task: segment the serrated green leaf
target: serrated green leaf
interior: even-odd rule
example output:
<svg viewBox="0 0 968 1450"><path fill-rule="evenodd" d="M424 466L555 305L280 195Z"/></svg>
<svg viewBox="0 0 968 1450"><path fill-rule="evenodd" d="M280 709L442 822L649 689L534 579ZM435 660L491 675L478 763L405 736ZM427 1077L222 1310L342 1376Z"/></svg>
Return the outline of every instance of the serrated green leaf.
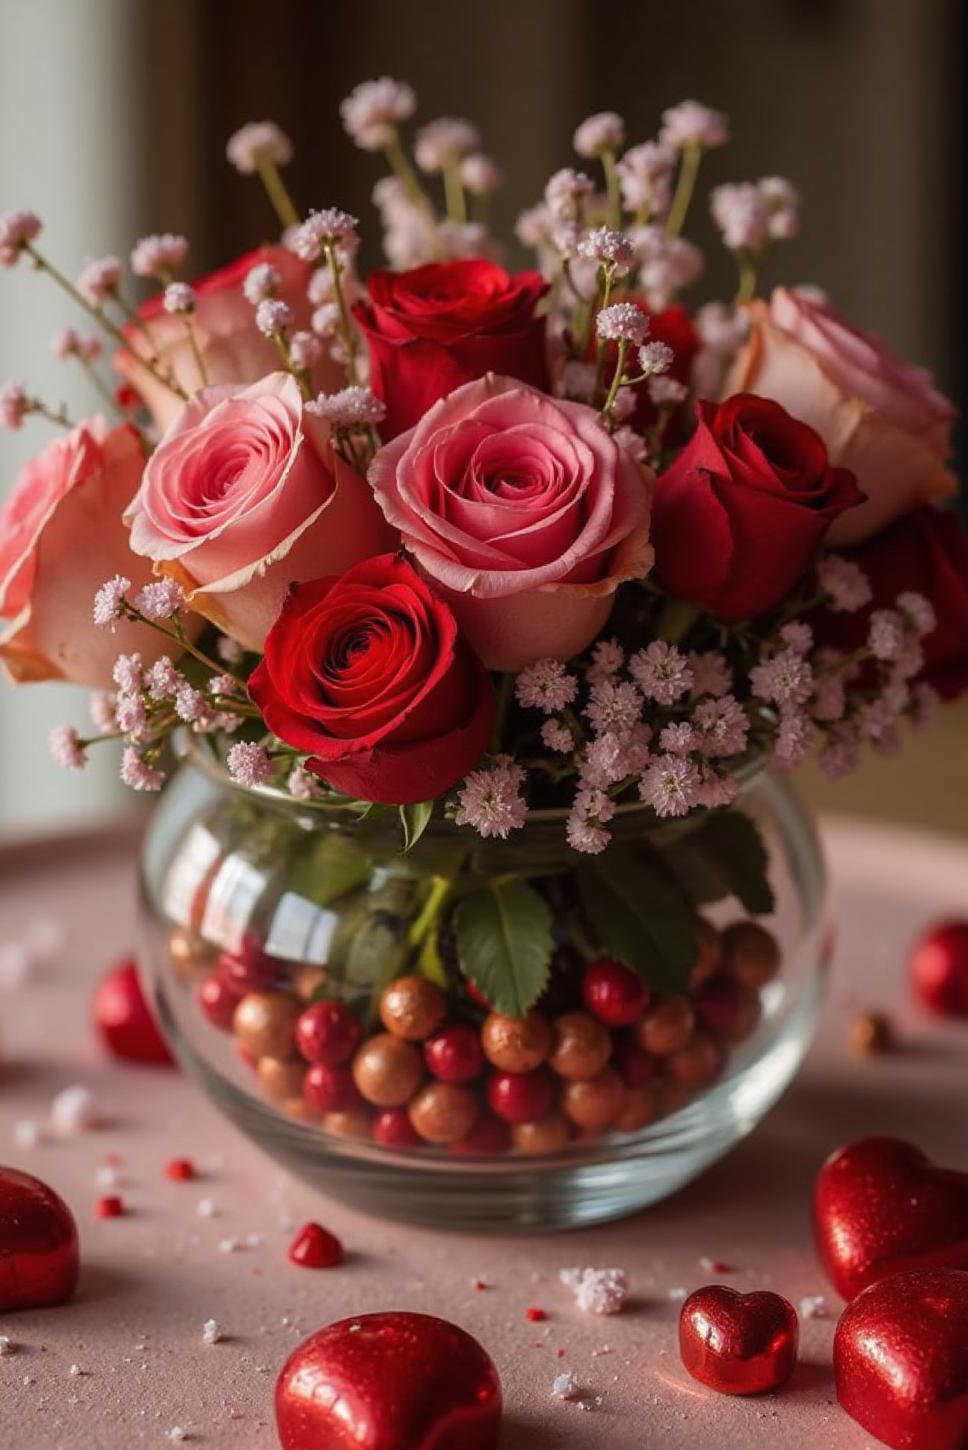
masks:
<svg viewBox="0 0 968 1450"><path fill-rule="evenodd" d="M665 854L670 867L683 882L698 906L735 896L747 911L755 915L769 914L775 907L775 899L768 877L769 858L758 827L750 818L741 812L733 810L712 813L696 829L670 846Z"/></svg>
<svg viewBox="0 0 968 1450"><path fill-rule="evenodd" d="M404 852L409 851L421 838L431 819L435 802L431 801L402 805L398 808L404 839Z"/></svg>
<svg viewBox="0 0 968 1450"><path fill-rule="evenodd" d="M623 852L615 846L579 869L579 887L584 908L604 948L639 973L652 986L667 993L686 990L698 950L694 907L677 881L658 862L647 854Z"/></svg>
<svg viewBox="0 0 968 1450"><path fill-rule="evenodd" d="M533 886L516 879L492 884L465 897L454 911L455 936L461 971L473 981L498 1013L522 1018L536 1002L547 984L553 948L552 919L548 904Z"/></svg>

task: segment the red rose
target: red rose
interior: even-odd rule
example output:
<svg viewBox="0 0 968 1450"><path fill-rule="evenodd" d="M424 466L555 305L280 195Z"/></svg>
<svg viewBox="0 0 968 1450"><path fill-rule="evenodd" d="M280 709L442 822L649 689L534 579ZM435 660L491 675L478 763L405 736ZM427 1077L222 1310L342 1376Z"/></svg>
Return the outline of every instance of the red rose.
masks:
<svg viewBox="0 0 968 1450"><path fill-rule="evenodd" d="M368 339L372 387L388 408L381 434L387 440L416 424L432 404L462 385L491 372L521 380L543 390L547 383L544 317L535 317L534 309L547 290L547 283L536 270L510 275L502 268L481 258L430 264L403 273L377 269L368 278L369 305L361 303L354 311Z"/></svg>
<svg viewBox="0 0 968 1450"><path fill-rule="evenodd" d="M921 594L933 604L938 626L921 640L925 661L915 680L930 685L946 700L954 700L968 689L968 534L955 514L924 505L855 548L837 551L858 563L870 582L873 597L869 608L853 613L823 611L812 618L818 643L847 651L861 647L867 638L870 616L873 609L894 609L898 595L910 590Z"/></svg>
<svg viewBox="0 0 968 1450"><path fill-rule="evenodd" d="M363 561L341 576L295 585L265 641L265 656L248 681L251 697L262 709L267 725L281 740L312 755L307 766L337 790L358 798L394 805L429 800L451 786L474 766L485 749L494 720L495 702L490 676L459 635L453 614L408 563L389 553Z"/></svg>
<svg viewBox="0 0 968 1450"><path fill-rule="evenodd" d="M793 419L779 404L752 395L738 394L719 404L699 402L696 408L698 427L690 440L657 482L653 504L652 537L656 553L655 574L668 592L730 622L754 616L776 605L814 562L831 522L844 510L863 501L851 472L829 466L825 444L811 428Z"/></svg>

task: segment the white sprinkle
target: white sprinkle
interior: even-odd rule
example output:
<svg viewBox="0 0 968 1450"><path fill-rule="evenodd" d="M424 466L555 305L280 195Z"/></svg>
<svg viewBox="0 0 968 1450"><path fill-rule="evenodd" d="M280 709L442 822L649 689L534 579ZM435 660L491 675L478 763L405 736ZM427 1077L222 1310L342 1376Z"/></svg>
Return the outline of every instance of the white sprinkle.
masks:
<svg viewBox="0 0 968 1450"><path fill-rule="evenodd" d="M117 1168L111 1165L107 1165L98 1169L94 1179L97 1187L105 1189L113 1188L118 1186L120 1178Z"/></svg>
<svg viewBox="0 0 968 1450"><path fill-rule="evenodd" d="M198 1216L211 1219L219 1215L219 1210L213 1199L205 1197L199 1200L196 1207L196 1211Z"/></svg>
<svg viewBox="0 0 968 1450"><path fill-rule="evenodd" d="M17 1344L8 1335L4 1334L0 1336L0 1357L8 1356L17 1353Z"/></svg>
<svg viewBox="0 0 968 1450"><path fill-rule="evenodd" d="M202 1340L207 1345L213 1345L219 1343L223 1337L222 1332L217 1322L213 1319L209 1319L203 1324L202 1331Z"/></svg>
<svg viewBox="0 0 968 1450"><path fill-rule="evenodd" d="M219 1241L218 1246L218 1251L224 1254L229 1254L239 1251L242 1246L241 1240L235 1236L230 1236Z"/></svg>
<svg viewBox="0 0 968 1450"><path fill-rule="evenodd" d="M12 1135L15 1144L19 1149L30 1150L38 1145L41 1135L39 1125L29 1120L20 1120L14 1126Z"/></svg>
<svg viewBox="0 0 968 1450"><path fill-rule="evenodd" d="M669 1289L667 1296L670 1301L676 1303L682 1303L687 1297L687 1291L685 1287L680 1286L676 1286Z"/></svg>
<svg viewBox="0 0 968 1450"><path fill-rule="evenodd" d="M59 1133L65 1136L74 1136L95 1127L97 1119L93 1095L88 1088L79 1085L75 1085L65 1089L55 1097L51 1105L50 1116L53 1127Z"/></svg>
<svg viewBox="0 0 968 1450"><path fill-rule="evenodd" d="M191 1438L191 1434L186 1428L179 1426L173 1426L167 1433L167 1437L170 1441L177 1442L188 1442Z"/></svg>
<svg viewBox="0 0 968 1450"><path fill-rule="evenodd" d="M578 1377L574 1372L569 1371L558 1375L553 1381L552 1390L552 1396L558 1398L567 1400L577 1398L580 1392Z"/></svg>
<svg viewBox="0 0 968 1450"><path fill-rule="evenodd" d="M828 1317L828 1311L824 1295L811 1295L802 1297L799 1304L799 1311L802 1319L820 1319Z"/></svg>
<svg viewBox="0 0 968 1450"><path fill-rule="evenodd" d="M245 1236L245 1248L254 1249L260 1247L262 1243L262 1236L256 1233L251 1233Z"/></svg>
<svg viewBox="0 0 968 1450"><path fill-rule="evenodd" d="M7 991L20 989L28 980L37 959L24 941L13 941L0 946L0 989Z"/></svg>
<svg viewBox="0 0 968 1450"><path fill-rule="evenodd" d="M80 1376L83 1372L80 1366L76 1363L72 1363L69 1367L68 1374L73 1377Z"/></svg>
<svg viewBox="0 0 968 1450"><path fill-rule="evenodd" d="M577 1307L583 1312L604 1315L620 1313L628 1294L628 1279L624 1270L617 1268L600 1269L586 1267L561 1269L559 1276L560 1282L574 1293Z"/></svg>

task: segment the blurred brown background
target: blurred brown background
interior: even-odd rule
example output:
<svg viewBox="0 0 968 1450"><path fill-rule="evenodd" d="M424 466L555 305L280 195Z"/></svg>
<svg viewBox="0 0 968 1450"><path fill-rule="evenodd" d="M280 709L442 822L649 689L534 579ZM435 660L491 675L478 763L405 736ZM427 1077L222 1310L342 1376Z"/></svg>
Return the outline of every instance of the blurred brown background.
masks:
<svg viewBox="0 0 968 1450"><path fill-rule="evenodd" d="M195 268L202 272L264 238L273 222L258 185L235 174L223 159L227 134L248 119L274 118L292 135L298 152L288 177L299 206L341 205L370 223L369 260L376 260L379 232L368 200L381 160L356 151L341 130L337 104L357 81L386 73L410 80L420 96L419 119L446 114L472 117L508 178L494 210L498 229L507 236L518 210L536 199L550 170L571 161L571 130L589 111L613 107L626 117L631 142L654 136L662 108L689 95L729 113L735 142L708 158L705 184L781 173L803 191L804 232L776 258L770 278L821 284L849 317L884 334L906 358L928 365L963 409L965 388L963 75L966 8L962 0L634 0L608 7L599 0L491 0L484 6L441 0L117 0L0 0L0 94L7 96L0 128L0 206L27 204L62 223L53 251L73 269L86 253L124 247L147 230L182 230L191 238ZM834 788L808 776L809 791L820 803L968 831L968 709L952 710L893 762L873 761L859 776ZM31 377L50 366L33 310L11 311L11 283L0 285L0 374ZM709 246L710 266L702 297L730 295L733 280L700 204L690 233ZM37 807L9 806L18 783L0 767L0 824L33 819ZM0 738L15 715L6 689L0 691ZM4 446L0 487L18 457ZM90 784L69 782L85 804Z"/></svg>

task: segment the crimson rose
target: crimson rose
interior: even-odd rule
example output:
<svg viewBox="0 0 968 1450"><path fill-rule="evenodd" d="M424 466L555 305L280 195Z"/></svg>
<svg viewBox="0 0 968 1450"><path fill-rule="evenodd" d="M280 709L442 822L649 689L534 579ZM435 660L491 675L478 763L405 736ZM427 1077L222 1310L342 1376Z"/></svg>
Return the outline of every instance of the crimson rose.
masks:
<svg viewBox="0 0 968 1450"><path fill-rule="evenodd" d="M826 531L836 516L864 499L850 471L829 466L825 444L811 428L795 420L776 402L740 393L719 404L702 401L697 404L698 427L692 438L657 481L653 504L652 537L655 549L655 573L668 592L730 622L755 616L776 605L811 565L821 549Z"/></svg>
<svg viewBox="0 0 968 1450"><path fill-rule="evenodd" d="M273 733L296 749L313 753L307 766L336 789L357 798L389 804L429 801L472 769L487 746L496 707L490 676L459 635L454 616L408 563L389 553L362 561L340 576L294 585L266 639L264 657L249 679L249 691Z"/></svg>
<svg viewBox="0 0 968 1450"><path fill-rule="evenodd" d="M872 609L895 609L898 595L910 590L923 595L933 605L938 625L921 640L925 663L914 680L930 685L946 700L954 700L968 689L968 534L955 514L923 505L855 548L837 551L858 564L869 580L873 597L868 609L852 613L824 611L812 617L818 643L851 652L866 642Z"/></svg>
<svg viewBox="0 0 968 1450"><path fill-rule="evenodd" d="M548 285L536 270L510 275L502 268L482 258L428 264L405 272L375 270L368 278L369 305L361 302L354 311L368 339L372 387L385 404L388 413L380 431L387 441L417 423L433 403L465 383L493 372L546 389L545 318L533 314Z"/></svg>

